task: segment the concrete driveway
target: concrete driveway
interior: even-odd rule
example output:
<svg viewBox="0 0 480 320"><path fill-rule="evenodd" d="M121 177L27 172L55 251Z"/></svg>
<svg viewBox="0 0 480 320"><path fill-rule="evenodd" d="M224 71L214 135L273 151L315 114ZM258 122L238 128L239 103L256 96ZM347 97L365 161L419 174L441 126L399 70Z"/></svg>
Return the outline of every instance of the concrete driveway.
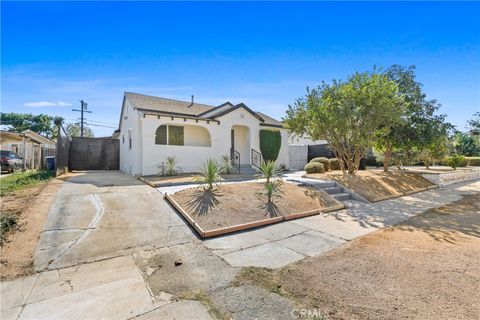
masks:
<svg viewBox="0 0 480 320"><path fill-rule="evenodd" d="M119 172L100 172L79 173L67 180L60 189L51 209L43 232L40 239L35 259L35 271L63 268L76 265L80 263L91 262L149 249L165 247L188 242L196 238L189 228L169 207L156 190L133 177Z"/></svg>
<svg viewBox="0 0 480 320"><path fill-rule="evenodd" d="M352 202L348 209L274 225L249 231L201 241L178 215L163 199L159 191L126 174L115 172L87 172L75 174L62 185L50 210L48 219L40 238L34 263L37 274L21 279L1 283L1 319L178 319L210 319L209 302L239 319L256 317L260 319L286 318L293 306L287 299L265 290L248 286L231 287L230 283L242 266L259 266L277 268L309 256L319 255L354 238L406 219L427 210L460 199L459 195L479 190L479 183L474 181L431 190L413 195L372 204ZM171 295L199 292L213 299L206 304L204 296L200 295L203 304L193 300L178 300Z"/></svg>

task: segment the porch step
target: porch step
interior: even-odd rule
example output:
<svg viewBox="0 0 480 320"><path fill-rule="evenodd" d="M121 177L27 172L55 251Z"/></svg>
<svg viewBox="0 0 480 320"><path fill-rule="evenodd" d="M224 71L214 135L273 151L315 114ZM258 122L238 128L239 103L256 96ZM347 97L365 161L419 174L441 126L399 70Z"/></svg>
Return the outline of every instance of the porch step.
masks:
<svg viewBox="0 0 480 320"><path fill-rule="evenodd" d="M258 173L259 172L250 165L241 165L240 168L240 174L250 175L254 175Z"/></svg>
<svg viewBox="0 0 480 320"><path fill-rule="evenodd" d="M351 199L351 195L348 193L338 193L334 194L331 194L332 197L339 201L342 201Z"/></svg>
<svg viewBox="0 0 480 320"><path fill-rule="evenodd" d="M336 187L337 186L333 187L326 187L321 189L328 194L332 195L335 194L342 193L342 191L343 191L341 187Z"/></svg>

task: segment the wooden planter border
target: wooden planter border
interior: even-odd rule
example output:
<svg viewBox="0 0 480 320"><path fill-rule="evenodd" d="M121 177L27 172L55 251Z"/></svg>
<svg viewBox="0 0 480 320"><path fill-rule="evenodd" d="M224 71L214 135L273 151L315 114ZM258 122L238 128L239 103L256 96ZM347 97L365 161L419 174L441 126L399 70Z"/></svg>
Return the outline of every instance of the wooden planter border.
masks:
<svg viewBox="0 0 480 320"><path fill-rule="evenodd" d="M333 207L322 209L316 209L272 218L264 219L252 222L210 230L205 231L169 194L165 193L165 198L188 222L197 232L202 238L207 238L216 236L226 234L258 227L277 223L310 216L316 215L322 212L328 212L345 208L343 204L339 204Z"/></svg>

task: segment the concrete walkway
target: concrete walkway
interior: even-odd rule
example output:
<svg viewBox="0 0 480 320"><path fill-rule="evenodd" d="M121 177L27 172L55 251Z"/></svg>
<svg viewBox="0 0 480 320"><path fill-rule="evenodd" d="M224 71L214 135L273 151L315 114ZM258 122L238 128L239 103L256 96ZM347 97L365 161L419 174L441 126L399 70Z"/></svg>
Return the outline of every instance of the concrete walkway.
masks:
<svg viewBox="0 0 480 320"><path fill-rule="evenodd" d="M211 319L206 306L198 301L173 299L171 295L200 290L211 296L215 303L231 311L251 310L245 318L256 314L253 310L262 310L262 318L276 318L280 309L287 309L292 306L285 299L266 291L248 287L233 288L228 285L242 266L257 266L277 268L309 256L319 255L354 238L401 221L432 208L460 199L459 194L472 193L480 187L479 182L468 182L373 204L351 201L348 209L278 224L249 231L201 241L177 214L163 199L158 191L130 176L117 172L90 172L76 175L64 183L55 200L39 242L34 265L39 274L1 284L1 319L128 319L136 317L140 319L192 319ZM249 304L258 300L263 302L249 308ZM181 259L182 265L173 264Z"/></svg>

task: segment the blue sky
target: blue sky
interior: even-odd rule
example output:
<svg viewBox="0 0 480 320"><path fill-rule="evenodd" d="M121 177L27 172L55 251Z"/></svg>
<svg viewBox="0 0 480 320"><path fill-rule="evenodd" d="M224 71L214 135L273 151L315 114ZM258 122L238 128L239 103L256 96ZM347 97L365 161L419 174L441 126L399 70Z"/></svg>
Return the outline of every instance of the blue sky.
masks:
<svg viewBox="0 0 480 320"><path fill-rule="evenodd" d="M1 2L1 111L40 113L64 116L68 122L75 122L78 114L70 110L78 105L78 99L84 99L93 113L87 117L97 124L116 127L124 90L186 100L194 93L196 102L218 105L228 100L235 103L244 102L253 109L281 118L289 104L304 94L306 87L336 78L343 78L356 71L370 70L374 65L387 67L392 64L416 65L418 78L430 98L435 98L443 104L441 112L448 115L448 120L462 130L473 113L480 110L480 3L416 2L395 3L301 2L228 3L95 2ZM94 126L96 136L111 134L114 128Z"/></svg>

